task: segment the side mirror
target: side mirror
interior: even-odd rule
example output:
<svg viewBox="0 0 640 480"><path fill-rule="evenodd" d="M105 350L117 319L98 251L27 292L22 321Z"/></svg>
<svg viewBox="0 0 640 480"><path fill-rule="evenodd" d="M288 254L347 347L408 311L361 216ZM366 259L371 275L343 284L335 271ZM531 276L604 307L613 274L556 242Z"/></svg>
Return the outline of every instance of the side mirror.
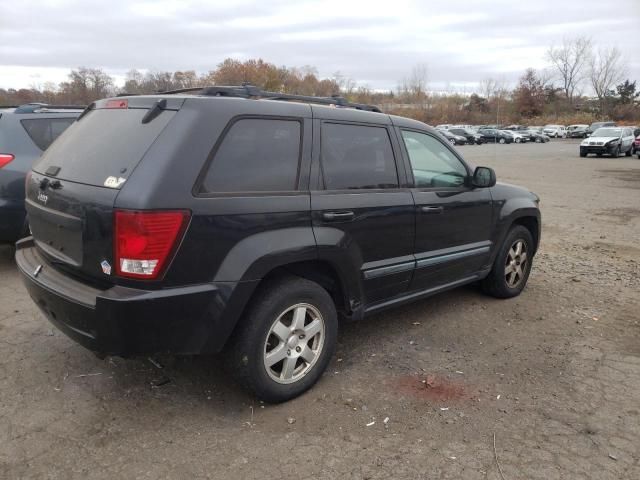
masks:
<svg viewBox="0 0 640 480"><path fill-rule="evenodd" d="M492 168L486 167L477 167L474 172L472 179L472 183L474 187L484 188L493 187L496 183L496 176L495 172Z"/></svg>

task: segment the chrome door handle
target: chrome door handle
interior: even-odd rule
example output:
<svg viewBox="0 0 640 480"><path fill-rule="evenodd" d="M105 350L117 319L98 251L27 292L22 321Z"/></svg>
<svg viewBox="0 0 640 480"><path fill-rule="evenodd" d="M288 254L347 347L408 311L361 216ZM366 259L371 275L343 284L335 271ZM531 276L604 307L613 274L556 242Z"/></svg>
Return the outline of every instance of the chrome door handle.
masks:
<svg viewBox="0 0 640 480"><path fill-rule="evenodd" d="M351 220L354 216L354 212L350 211L340 211L336 212L324 212L322 215L323 219L327 221L338 221Z"/></svg>
<svg viewBox="0 0 640 480"><path fill-rule="evenodd" d="M443 209L444 210L442 206L423 206L422 208L421 206L421 211L426 214L439 214L443 213Z"/></svg>

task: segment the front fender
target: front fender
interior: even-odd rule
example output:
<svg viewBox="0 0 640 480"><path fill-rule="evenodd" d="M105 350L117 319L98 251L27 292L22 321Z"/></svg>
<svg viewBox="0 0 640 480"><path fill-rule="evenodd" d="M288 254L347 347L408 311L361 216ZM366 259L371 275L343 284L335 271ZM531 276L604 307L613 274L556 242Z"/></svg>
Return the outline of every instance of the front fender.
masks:
<svg viewBox="0 0 640 480"><path fill-rule="evenodd" d="M521 196L499 200L494 200L494 204L496 208L496 226L492 240L496 247L493 252L491 258L492 264L507 234L513 224L524 218L535 218L537 226L537 232L534 236L537 240L537 244L539 244L541 231L541 214L537 204L533 197Z"/></svg>

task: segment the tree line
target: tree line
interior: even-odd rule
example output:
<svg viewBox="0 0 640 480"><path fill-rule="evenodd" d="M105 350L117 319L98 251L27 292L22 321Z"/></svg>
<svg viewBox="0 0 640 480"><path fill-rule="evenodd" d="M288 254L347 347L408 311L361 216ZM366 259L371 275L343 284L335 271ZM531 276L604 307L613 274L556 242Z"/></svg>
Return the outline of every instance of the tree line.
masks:
<svg viewBox="0 0 640 480"><path fill-rule="evenodd" d="M625 78L626 71L623 57L617 48L594 49L590 38L579 37L565 40L561 45L549 47L546 54L550 66L544 70L526 69L514 89L501 79L489 78L480 81L475 92L436 92L429 88L428 65L418 63L396 89L389 91L378 91L359 85L352 79L338 72L327 78L321 78L313 66L295 67L277 66L261 59L239 60L228 58L206 73L200 74L193 70L181 71L141 72L134 69L127 72L123 86L116 86L115 80L102 69L82 67L70 71L67 80L59 84L47 83L39 87L15 89L0 89L0 105L17 105L33 102L73 105L86 105L97 99L120 94L144 94L211 85L237 85L249 83L270 91L317 96L341 95L354 102L380 105L384 111L413 117L431 124L446 123L529 123L585 123L604 118L629 122L640 122L640 94L635 81Z"/></svg>

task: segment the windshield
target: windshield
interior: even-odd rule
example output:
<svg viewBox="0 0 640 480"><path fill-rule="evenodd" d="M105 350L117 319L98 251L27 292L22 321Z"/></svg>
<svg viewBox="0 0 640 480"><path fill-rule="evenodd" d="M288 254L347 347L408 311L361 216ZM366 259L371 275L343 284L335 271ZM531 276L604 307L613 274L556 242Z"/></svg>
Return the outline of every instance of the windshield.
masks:
<svg viewBox="0 0 640 480"><path fill-rule="evenodd" d="M594 132L593 136L596 137L618 137L622 134L622 130L618 128L599 128Z"/></svg>

